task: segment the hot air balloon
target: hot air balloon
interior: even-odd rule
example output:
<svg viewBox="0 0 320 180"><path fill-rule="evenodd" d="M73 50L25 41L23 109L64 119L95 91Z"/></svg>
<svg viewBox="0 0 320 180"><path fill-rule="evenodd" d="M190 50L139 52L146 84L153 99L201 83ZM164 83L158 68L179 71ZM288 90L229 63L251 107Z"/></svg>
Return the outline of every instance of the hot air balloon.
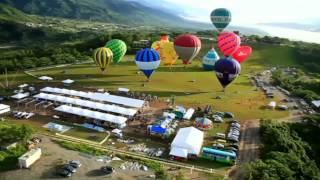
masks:
<svg viewBox="0 0 320 180"><path fill-rule="evenodd" d="M214 49L213 47L203 58L203 66L204 70L208 71L212 71L214 70L214 66L216 62L216 61L220 59L218 54L217 53Z"/></svg>
<svg viewBox="0 0 320 180"><path fill-rule="evenodd" d="M159 53L160 51L160 49L163 44L169 42L169 35L167 34L162 34L160 37L160 41L156 41L152 43L151 48L152 48L158 51Z"/></svg>
<svg viewBox="0 0 320 180"><path fill-rule="evenodd" d="M223 54L226 56L230 56L234 54L238 49L240 47L241 41L239 36L232 32L222 32L218 37L218 46Z"/></svg>
<svg viewBox="0 0 320 180"><path fill-rule="evenodd" d="M177 56L175 49L174 48L173 42L165 42L167 43L163 43L160 49L160 53L161 61L164 62L164 65L170 65L170 66L174 64L178 58L178 54Z"/></svg>
<svg viewBox="0 0 320 180"><path fill-rule="evenodd" d="M111 50L109 48L101 47L102 48L98 48L94 51L93 58L93 59L95 62L100 68L102 72L104 72L108 65L109 65L113 58L113 54Z"/></svg>
<svg viewBox="0 0 320 180"><path fill-rule="evenodd" d="M160 41L156 41L152 43L151 48L155 49L156 51L160 52L160 48L161 44L160 46L161 42Z"/></svg>
<svg viewBox="0 0 320 180"><path fill-rule="evenodd" d="M183 61L184 64L190 64L195 57L196 57L199 52L201 48L201 42L199 38L197 36L189 34L185 34L177 37L174 41L174 46L175 50L179 56Z"/></svg>
<svg viewBox="0 0 320 180"><path fill-rule="evenodd" d="M147 48L137 52L135 62L139 69L147 76L148 80L149 80L151 76L154 72L159 66L161 62L160 58L160 54L155 50L151 48Z"/></svg>
<svg viewBox="0 0 320 180"><path fill-rule="evenodd" d="M106 45L104 46L110 49L113 53L113 62L115 63L119 63L122 59L126 53L127 49L127 47L124 41L118 39L115 39L108 41Z"/></svg>
<svg viewBox="0 0 320 180"><path fill-rule="evenodd" d="M235 59L240 63L241 63L247 60L247 58L251 55L252 51L252 48L249 46L240 46L236 52L232 55L234 59Z"/></svg>
<svg viewBox="0 0 320 180"><path fill-rule="evenodd" d="M212 24L216 27L219 32L221 32L228 26L231 21L231 12L227 9L223 8L219 8L214 10L213 10L211 14L211 18Z"/></svg>
<svg viewBox="0 0 320 180"><path fill-rule="evenodd" d="M239 63L235 60L231 58L222 58L215 63L215 72L218 79L224 89L228 85L237 78L240 73L241 69L241 67Z"/></svg>

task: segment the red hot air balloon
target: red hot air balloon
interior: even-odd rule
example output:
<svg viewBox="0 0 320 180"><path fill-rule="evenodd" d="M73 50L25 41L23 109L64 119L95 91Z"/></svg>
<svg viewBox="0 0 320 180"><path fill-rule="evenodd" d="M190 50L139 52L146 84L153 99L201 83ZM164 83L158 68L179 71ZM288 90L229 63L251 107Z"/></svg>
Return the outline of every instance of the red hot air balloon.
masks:
<svg viewBox="0 0 320 180"><path fill-rule="evenodd" d="M197 36L189 34L185 34L177 37L174 41L174 47L176 52L183 61L184 64L190 64L199 52L201 48L201 42L199 38Z"/></svg>
<svg viewBox="0 0 320 180"><path fill-rule="evenodd" d="M218 46L223 54L226 56L230 56L234 54L238 49L240 46L241 41L239 36L232 32L222 32L218 37Z"/></svg>
<svg viewBox="0 0 320 180"><path fill-rule="evenodd" d="M249 46L240 46L236 52L232 55L234 59L235 59L240 63L241 63L247 60L249 56L250 56L252 52L252 48Z"/></svg>

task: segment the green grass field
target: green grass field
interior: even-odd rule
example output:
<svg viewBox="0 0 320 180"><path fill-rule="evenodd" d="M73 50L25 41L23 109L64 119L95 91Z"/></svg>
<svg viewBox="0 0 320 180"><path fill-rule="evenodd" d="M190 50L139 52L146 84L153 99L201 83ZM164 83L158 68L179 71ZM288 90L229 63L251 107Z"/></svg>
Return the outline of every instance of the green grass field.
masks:
<svg viewBox="0 0 320 180"><path fill-rule="evenodd" d="M288 112L278 111L268 111L262 107L271 101L265 97L263 92L255 90L247 76L248 74L258 72L269 67L278 65L289 66L294 65L297 61L291 48L290 47L276 46L259 44L254 46L254 53L248 61L242 64L242 75L237 79L227 88L226 93L222 92L222 88L213 72L203 72L200 61L195 61L185 69L178 61L178 65L172 67L172 68L161 66L152 77L151 82L146 82L146 78L142 73L138 74L138 70L134 62L134 56L127 56L120 64L112 65L108 68L106 73L102 74L97 67L93 63L56 68L45 70L32 72L35 76L46 75L51 76L56 79L52 83L40 82L35 78L22 74L18 74L15 78L8 77L14 79L17 84L27 82L34 84L39 83L43 85L54 86L62 86L61 80L69 78L77 81L72 88L88 87L95 88L104 88L111 91L115 90L119 87L125 87L129 88L133 91L138 91L157 95L162 98L168 98L175 94L178 105L179 104L196 107L211 104L215 110L233 112L239 120L266 118L279 118L288 116ZM222 99L216 99L215 96L222 96ZM277 96L274 100L278 101Z"/></svg>

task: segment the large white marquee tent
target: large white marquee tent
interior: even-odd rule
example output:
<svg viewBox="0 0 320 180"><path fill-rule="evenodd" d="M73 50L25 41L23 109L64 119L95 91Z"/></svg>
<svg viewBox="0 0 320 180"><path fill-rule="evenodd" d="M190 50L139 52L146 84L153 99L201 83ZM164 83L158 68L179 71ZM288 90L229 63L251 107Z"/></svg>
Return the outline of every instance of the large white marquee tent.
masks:
<svg viewBox="0 0 320 180"><path fill-rule="evenodd" d="M109 112L116 113L129 116L133 116L136 114L137 110L135 109L131 109L118 106L114 105L110 105L96 102L74 98L57 95L51 94L41 93L34 96L35 98L53 101L63 103L77 105L83 107L105 111Z"/></svg>
<svg viewBox="0 0 320 180"><path fill-rule="evenodd" d="M118 125L122 127L124 127L126 123L127 119L127 118L119 116L111 115L112 114L103 113L95 111L87 110L89 109L84 109L76 107L72 107L67 105L62 105L54 109L57 111L67 113L84 117L110 122Z"/></svg>
<svg viewBox="0 0 320 180"><path fill-rule="evenodd" d="M113 95L108 94L110 93L105 93L87 92L79 91L64 89L58 88L46 87L40 90L43 92L47 92L52 93L63 94L68 95L81 97L93 100L99 101L103 101L116 104L122 105L130 107L138 108L142 108L144 106L145 102L144 100L135 99L131 98Z"/></svg>

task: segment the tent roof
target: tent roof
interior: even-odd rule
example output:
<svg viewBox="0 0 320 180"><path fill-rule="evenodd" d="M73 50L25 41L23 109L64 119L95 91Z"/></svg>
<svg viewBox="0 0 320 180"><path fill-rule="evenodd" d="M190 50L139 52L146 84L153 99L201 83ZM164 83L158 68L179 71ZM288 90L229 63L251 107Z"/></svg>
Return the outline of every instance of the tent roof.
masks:
<svg viewBox="0 0 320 180"><path fill-rule="evenodd" d="M196 118L196 122L203 125L211 125L212 123L212 121L210 119L206 118Z"/></svg>
<svg viewBox="0 0 320 180"><path fill-rule="evenodd" d="M57 111L58 111L62 112L86 117L109 122L117 124L125 124L125 123L127 120L127 118L119 116L117 116L105 113L98 112L80 108L68 106L66 105L62 105L54 109Z"/></svg>
<svg viewBox="0 0 320 180"><path fill-rule="evenodd" d="M0 105L0 111L4 109L7 109L11 107L9 105L1 104Z"/></svg>
<svg viewBox="0 0 320 180"><path fill-rule="evenodd" d="M170 155L180 157L187 158L188 154L188 150L183 148L176 147L172 147L174 148L171 148L169 155L170 153Z"/></svg>
<svg viewBox="0 0 320 180"><path fill-rule="evenodd" d="M61 81L66 84L70 84L74 83L74 80L68 79Z"/></svg>
<svg viewBox="0 0 320 180"><path fill-rule="evenodd" d="M129 92L130 90L131 89L119 87L118 90L118 91L123 92Z"/></svg>
<svg viewBox="0 0 320 180"><path fill-rule="evenodd" d="M113 95L108 94L110 93L100 93L86 92L71 90L56 88L47 87L42 89L41 90L41 91L46 92L56 93L70 95L82 97L90 99L99 101L103 101L121 105L130 106L128 107L140 108L144 106L145 101L143 100L136 99L125 97Z"/></svg>
<svg viewBox="0 0 320 180"><path fill-rule="evenodd" d="M188 128L183 128L179 129L179 130L173 141L171 145L172 149L174 147L178 147L188 149L188 153L195 154L199 155L203 141L204 133L201 131L193 127L186 127Z"/></svg>
<svg viewBox="0 0 320 180"><path fill-rule="evenodd" d="M11 97L11 98L18 99L22 99L27 97L31 94L28 92L24 93L19 93L12 96Z"/></svg>
<svg viewBox="0 0 320 180"><path fill-rule="evenodd" d="M318 108L320 107L320 100L315 100L317 101L312 101L312 104Z"/></svg>
<svg viewBox="0 0 320 180"><path fill-rule="evenodd" d="M50 81L54 79L53 78L48 76L42 76L37 79L42 80L46 80Z"/></svg>
<svg viewBox="0 0 320 180"><path fill-rule="evenodd" d="M80 106L104 111L116 113L129 116L134 116L138 110L126 108L114 105L110 105L97 102L95 102L87 100L78 99L64 96L49 94L44 93L40 93L40 94L33 96L36 98L48 100L57 101L62 103L66 103Z"/></svg>
<svg viewBox="0 0 320 180"><path fill-rule="evenodd" d="M152 132L163 134L166 132L166 128L160 127L162 126L154 125L156 126L152 126L151 129Z"/></svg>
<svg viewBox="0 0 320 180"><path fill-rule="evenodd" d="M185 114L184 115L183 119L185 119L190 120L192 117L195 111L193 108L189 108Z"/></svg>

